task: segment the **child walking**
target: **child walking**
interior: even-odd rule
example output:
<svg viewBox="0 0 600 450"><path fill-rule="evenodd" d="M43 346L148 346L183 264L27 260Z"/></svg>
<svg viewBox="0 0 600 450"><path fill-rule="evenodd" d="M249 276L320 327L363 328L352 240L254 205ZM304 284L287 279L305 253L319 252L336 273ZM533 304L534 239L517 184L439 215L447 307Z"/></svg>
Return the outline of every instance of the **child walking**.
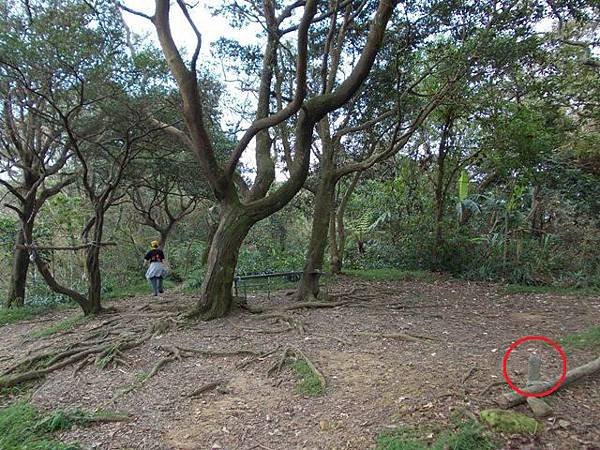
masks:
<svg viewBox="0 0 600 450"><path fill-rule="evenodd" d="M159 242L155 240L150 243L151 249L145 256L144 260L150 264L146 272L146 279L148 279L152 288L154 296L164 292L163 285L163 279L167 274L167 270L163 262L165 260L165 256L163 252L159 247Z"/></svg>

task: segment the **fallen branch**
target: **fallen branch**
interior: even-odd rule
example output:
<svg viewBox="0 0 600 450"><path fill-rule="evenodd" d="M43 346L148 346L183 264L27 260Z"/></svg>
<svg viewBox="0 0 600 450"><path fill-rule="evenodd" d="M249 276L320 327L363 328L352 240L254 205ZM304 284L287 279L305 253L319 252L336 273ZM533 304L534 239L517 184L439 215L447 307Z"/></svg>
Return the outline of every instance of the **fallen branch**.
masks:
<svg viewBox="0 0 600 450"><path fill-rule="evenodd" d="M216 388L226 382L226 380L217 380L219 381L212 382L204 385L190 393L189 396L190 397L194 398L199 396L205 392Z"/></svg>
<svg viewBox="0 0 600 450"><path fill-rule="evenodd" d="M600 356L590 362L567 372L564 382L559 388L560 389L574 383L583 378L594 374L600 371ZM497 402L502 408L509 408L526 402L527 397L524 397L515 392L511 392L500 397ZM557 383L558 378L547 382L537 383L529 389L529 393L540 393L552 388Z"/></svg>

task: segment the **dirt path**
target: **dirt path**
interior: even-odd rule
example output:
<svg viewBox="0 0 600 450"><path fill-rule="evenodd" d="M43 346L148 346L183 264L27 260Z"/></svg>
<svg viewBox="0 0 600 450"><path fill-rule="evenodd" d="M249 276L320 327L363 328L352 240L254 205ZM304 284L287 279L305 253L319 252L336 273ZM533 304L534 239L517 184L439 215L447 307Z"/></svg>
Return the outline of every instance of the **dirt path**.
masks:
<svg viewBox="0 0 600 450"><path fill-rule="evenodd" d="M341 278L331 291L351 293L340 298L351 302L335 308L287 311L298 327L290 329L287 322L260 319L244 311L237 312L229 319L201 322L159 334L133 350L124 353L125 364L103 370L91 364L75 374L72 366L50 374L35 392L32 400L39 408L101 408L129 412L135 420L72 430L61 435L67 441L77 441L91 449L290 449L373 449L377 434L389 428L426 423L446 424L453 409L463 407L475 412L491 406L504 385L493 388L483 396L479 394L491 382L501 379L501 359L510 343L525 335L544 335L553 338L600 324L600 299L545 295L503 295L497 285L443 281L433 282L366 282ZM540 438L510 437L504 449L597 449L600 437L600 380L595 378L557 393L552 400L556 415L547 422L546 432ZM256 359L242 356L193 356L169 363L141 386L138 381L161 358L169 355L164 349L173 346L205 350L247 350L266 353L291 344L301 349L321 370L328 381L326 396L311 398L294 393L295 378L289 369L274 377L267 374L282 352ZM106 318L83 322L71 332L35 340L27 337L32 330L48 326L48 322L17 324L0 328L0 340L5 344L0 354L0 370L41 346L74 342ZM138 310L142 304L155 301L150 298L133 298L117 303L125 327L143 328L153 321ZM289 296L249 299L253 306L280 307L292 304ZM414 342L372 335L402 332L436 338ZM588 351L568 352L569 368L589 361L594 355ZM166 303L184 311L194 300L191 296L165 296ZM193 399L188 395L200 386L219 380L228 382ZM519 381L524 369L517 356L510 367L512 376ZM549 353L545 374L557 370L558 360ZM127 394L116 395L131 386L137 386ZM74 312L62 312L56 317L66 317Z"/></svg>

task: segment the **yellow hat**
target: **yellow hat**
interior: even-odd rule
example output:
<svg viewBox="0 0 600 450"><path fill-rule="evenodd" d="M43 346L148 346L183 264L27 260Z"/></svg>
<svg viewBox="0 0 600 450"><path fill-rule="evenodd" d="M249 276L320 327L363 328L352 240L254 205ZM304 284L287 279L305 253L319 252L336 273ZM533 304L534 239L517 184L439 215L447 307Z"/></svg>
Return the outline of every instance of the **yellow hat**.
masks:
<svg viewBox="0 0 600 450"><path fill-rule="evenodd" d="M159 241L155 240L150 243L150 246L155 249L159 247Z"/></svg>

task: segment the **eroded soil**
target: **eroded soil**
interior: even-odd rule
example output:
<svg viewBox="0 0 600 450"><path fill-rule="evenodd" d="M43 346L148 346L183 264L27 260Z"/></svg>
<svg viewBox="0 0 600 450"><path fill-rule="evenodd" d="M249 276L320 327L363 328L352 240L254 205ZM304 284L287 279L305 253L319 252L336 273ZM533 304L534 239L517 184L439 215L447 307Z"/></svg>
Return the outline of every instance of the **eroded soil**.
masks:
<svg viewBox="0 0 600 450"><path fill-rule="evenodd" d="M329 289L343 304L333 308L292 310L281 313L294 319L266 318L241 309L228 318L206 322L183 322L183 313L195 302L195 297L171 293L160 298L136 297L117 302L120 329L138 332L158 320L182 322L122 355L122 364L101 369L93 363L76 372L73 365L50 374L33 389L32 402L44 411L60 408L107 409L130 413L132 421L76 428L59 435L66 442L78 441L84 448L111 449L265 449L270 450L315 449L373 449L378 433L401 426L446 425L453 410L464 408L474 413L493 406L500 392L508 392L506 384L488 387L501 379L502 357L510 344L524 335L544 335L554 339L600 323L600 298L547 295L504 295L499 285L440 280L433 282L369 282L341 277ZM540 437L506 436L504 449L600 449L600 376L560 390L550 398L556 414L546 421L546 430ZM34 340L29 333L77 313L69 310L40 320L0 327L0 370L45 348L63 348L86 337L92 329L116 316L105 316L78 324L73 330ZM302 350L323 373L328 383L325 396L313 398L296 393L294 376L288 367L276 376L268 374L288 345ZM525 382L527 356L534 351L543 357L542 378L554 376L561 367L557 353L533 344L520 347L510 359L509 372L517 383ZM155 376L140 385L140 381L172 346L204 350L249 350L269 356L190 356L167 363ZM280 308L294 304L291 296L249 297L250 306ZM567 351L569 369L597 357L591 351ZM192 399L189 394L200 387L219 380L226 381L217 389L211 389ZM419 337L414 341L385 336L401 333ZM526 406L515 408L526 413Z"/></svg>

